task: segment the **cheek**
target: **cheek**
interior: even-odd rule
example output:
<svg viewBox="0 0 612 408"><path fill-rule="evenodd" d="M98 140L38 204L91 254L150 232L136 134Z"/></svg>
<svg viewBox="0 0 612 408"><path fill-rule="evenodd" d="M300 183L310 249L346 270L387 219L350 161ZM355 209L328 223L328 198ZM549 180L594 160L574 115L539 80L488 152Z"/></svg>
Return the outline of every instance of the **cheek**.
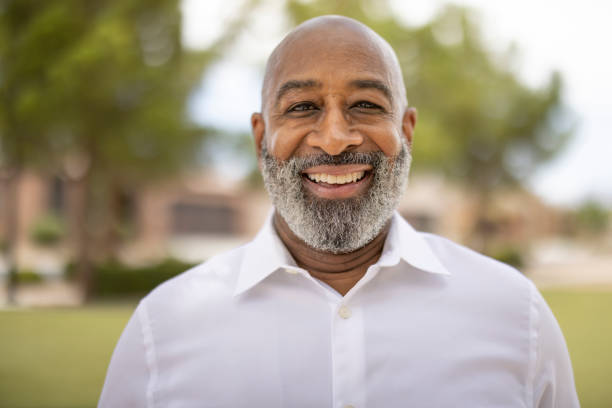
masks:
<svg viewBox="0 0 612 408"><path fill-rule="evenodd" d="M269 152L275 157L280 160L286 160L290 158L298 148L300 144L308 132L302 129L297 128L291 129L275 130L266 135L266 146Z"/></svg>
<svg viewBox="0 0 612 408"><path fill-rule="evenodd" d="M402 133L398 130L396 126L389 125L385 126L379 126L371 126L364 130L364 132L368 137L378 148L381 151L388 157L396 156L399 152L401 148L401 138Z"/></svg>

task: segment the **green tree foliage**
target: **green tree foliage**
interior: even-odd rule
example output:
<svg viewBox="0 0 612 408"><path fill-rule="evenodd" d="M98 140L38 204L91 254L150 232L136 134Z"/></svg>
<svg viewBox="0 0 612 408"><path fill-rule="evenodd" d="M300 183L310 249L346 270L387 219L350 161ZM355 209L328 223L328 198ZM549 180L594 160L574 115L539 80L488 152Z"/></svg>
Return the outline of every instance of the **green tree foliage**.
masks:
<svg viewBox="0 0 612 408"><path fill-rule="evenodd" d="M54 102L46 106L53 111L53 120L47 122L55 147L61 151L74 151L86 155L92 170L107 175L120 173L122 179L159 174L189 164L196 146L200 143L203 131L188 121L186 110L187 99L192 89L199 80L203 65L210 55L206 53L196 54L184 52L180 40L180 17L177 0L145 1L141 0L89 2L64 0L51 2L46 13L48 19L53 19L48 36L61 38L55 48L60 54L45 63L44 76L47 86L41 102Z"/></svg>
<svg viewBox="0 0 612 408"><path fill-rule="evenodd" d="M514 55L510 50L506 55L498 56L485 47L481 33L468 10L452 6L447 7L430 22L420 27L407 27L399 23L392 14L386 1L378 0L313 1L307 2L292 0L287 3L287 11L295 23L323 14L339 14L355 18L371 27L390 43L397 53L402 67L410 105L416 107L419 113L414 144L415 171L439 171L483 193L501 185L519 183L529 176L540 163L554 156L565 143L572 131L561 102L561 77L557 74L552 74L547 85L540 89L532 89L524 85L511 69Z"/></svg>
<svg viewBox="0 0 612 408"><path fill-rule="evenodd" d="M49 150L43 132L45 119L50 117L40 100L44 83L40 73L44 70L46 60L52 50L49 46L53 39L47 36L47 19L34 19L31 12L35 5L22 2L2 0L0 4L0 178L5 194L0 199L4 213L0 220L3 224L6 243L5 251L9 266L9 275L7 288L8 300L12 302L17 273L17 266L15 262L15 243L18 238L17 224L19 205L17 201L17 181L25 165L36 161L39 165ZM38 23L35 28L32 24L33 20Z"/></svg>
<svg viewBox="0 0 612 408"><path fill-rule="evenodd" d="M103 0L94 2L77 0L38 1L34 0L0 0L0 167L15 180L22 167L40 166L61 174L74 186L77 208L69 215L79 231L76 251L85 270L91 258L91 236L112 226L112 202L117 191L135 188L138 180L167 175L192 164L206 131L188 120L187 105L190 94L199 82L205 65L217 54L219 46L229 39L231 32L204 53L184 50L181 41L181 19L178 0ZM12 205L9 218L16 219L17 205Z"/></svg>
<svg viewBox="0 0 612 408"><path fill-rule="evenodd" d="M413 146L414 172L438 172L463 185L470 191L476 206L468 243L477 250L492 254L493 243L496 233L492 227L495 218L490 204L492 192L500 186L519 186L542 163L555 156L566 143L573 131L573 120L561 101L562 81L558 73L551 74L547 84L539 89L533 89L522 83L512 68L516 55L512 47L503 55L497 55L486 47L474 15L467 9L449 5L426 24L419 27L409 27L402 24L395 18L386 0L345 0L336 2L288 0L287 11L295 24L321 14L337 14L354 18L368 25L388 41L395 50L402 67L409 104L417 108L419 114Z"/></svg>

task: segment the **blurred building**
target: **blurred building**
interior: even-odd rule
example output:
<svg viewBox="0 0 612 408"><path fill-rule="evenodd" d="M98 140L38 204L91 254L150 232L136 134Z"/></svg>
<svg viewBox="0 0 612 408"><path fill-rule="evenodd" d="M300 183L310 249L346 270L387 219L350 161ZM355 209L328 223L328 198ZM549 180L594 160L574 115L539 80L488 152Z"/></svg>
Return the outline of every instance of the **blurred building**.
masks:
<svg viewBox="0 0 612 408"><path fill-rule="evenodd" d="M123 262L137 264L157 261L169 257L195 262L209 258L215 254L246 242L254 236L270 210L270 202L264 190L250 188L242 183L211 172L197 172L183 177L149 184L139 189L122 193L118 200L120 219L125 231L114 238L115 254ZM18 183L19 214L16 248L20 268L33 270L41 274L52 275L60 274L66 264L71 258L77 226L72 224L71 217L75 204L74 188L69 181L25 171ZM466 190L445 182L441 177L420 175L411 179L411 183L400 205L399 211L416 229L433 232L464 243L470 243L470 237L477 223L482 221L475 198ZM564 216L525 191L509 190L500 192L493 197L485 222L491 239L519 243L558 232ZM42 244L35 233L49 216L56 217L63 226L63 233L58 243ZM0 213L4 214L6 193L0 186ZM0 242L6 239L7 230L0 221Z"/></svg>

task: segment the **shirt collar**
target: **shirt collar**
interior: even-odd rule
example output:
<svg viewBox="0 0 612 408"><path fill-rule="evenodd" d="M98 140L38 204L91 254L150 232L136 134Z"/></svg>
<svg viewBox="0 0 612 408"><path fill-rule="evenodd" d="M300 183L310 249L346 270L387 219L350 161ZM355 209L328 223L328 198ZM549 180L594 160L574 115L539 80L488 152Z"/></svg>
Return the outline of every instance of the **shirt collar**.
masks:
<svg viewBox="0 0 612 408"><path fill-rule="evenodd" d="M252 242L246 245L244 257L240 267L234 294L238 295L248 290L276 271L283 268L296 268L297 266L291 255L275 231L272 220L274 211L272 210L262 228ZM392 217L390 229L383 248L383 252L377 264L382 267L395 265L399 263L400 259L417 269L425 272L444 275L451 275L440 261L424 238L416 231L396 212Z"/></svg>
<svg viewBox="0 0 612 408"><path fill-rule="evenodd" d="M273 224L273 219L274 209L271 210L262 228L253 240L246 247L244 256L240 268L236 286L234 291L234 295L238 295L246 291L261 281L274 272L284 267L297 267L297 266L291 255L276 233Z"/></svg>
<svg viewBox="0 0 612 408"><path fill-rule="evenodd" d="M442 263L434 252L421 233L417 232L399 213L395 212L392 218L390 228L381 257L377 263L381 266L389 266L396 265L400 259L413 267L425 272L443 275L450 275L450 273Z"/></svg>

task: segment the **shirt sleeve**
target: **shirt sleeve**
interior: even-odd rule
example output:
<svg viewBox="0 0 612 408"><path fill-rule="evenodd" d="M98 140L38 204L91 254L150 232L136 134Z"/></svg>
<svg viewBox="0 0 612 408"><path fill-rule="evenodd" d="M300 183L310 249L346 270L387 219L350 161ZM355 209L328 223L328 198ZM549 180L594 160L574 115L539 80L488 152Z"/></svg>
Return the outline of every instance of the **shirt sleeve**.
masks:
<svg viewBox="0 0 612 408"><path fill-rule="evenodd" d="M150 372L145 345L145 333L143 325L143 304L141 303L131 317L120 338L113 353L107 373L103 389L98 404L98 408L125 407L134 408L147 407L147 390L150 379Z"/></svg>
<svg viewBox="0 0 612 408"><path fill-rule="evenodd" d="M551 310L538 290L532 284L532 308L531 312L532 322L532 336L533 342L532 346L533 364L533 407L540 408L572 408L580 406L578 401L570 358L566 343L560 328Z"/></svg>

